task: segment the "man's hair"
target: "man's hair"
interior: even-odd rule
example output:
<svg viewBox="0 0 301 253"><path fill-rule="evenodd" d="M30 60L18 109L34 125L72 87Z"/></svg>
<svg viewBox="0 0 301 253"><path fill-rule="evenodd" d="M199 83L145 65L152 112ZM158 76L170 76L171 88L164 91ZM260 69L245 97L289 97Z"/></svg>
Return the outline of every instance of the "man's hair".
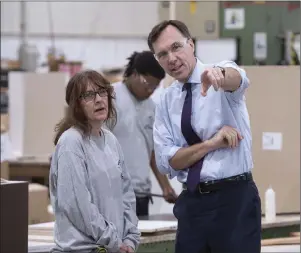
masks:
<svg viewBox="0 0 301 253"><path fill-rule="evenodd" d="M163 31L164 29L165 31L166 27L170 25L173 26L178 29L181 34L186 38L191 39L191 35L187 26L182 22L178 20L165 20L161 22L154 27L153 28L149 34L148 39L148 45L151 51L154 53L153 43L155 43Z"/></svg>
<svg viewBox="0 0 301 253"><path fill-rule="evenodd" d="M135 72L142 75L148 75L152 76L161 80L166 77L165 76L165 72L161 66L159 64L151 51L145 51L141 52L134 52L128 59L127 57L128 63L125 69L124 73L124 77L126 78L130 76Z"/></svg>

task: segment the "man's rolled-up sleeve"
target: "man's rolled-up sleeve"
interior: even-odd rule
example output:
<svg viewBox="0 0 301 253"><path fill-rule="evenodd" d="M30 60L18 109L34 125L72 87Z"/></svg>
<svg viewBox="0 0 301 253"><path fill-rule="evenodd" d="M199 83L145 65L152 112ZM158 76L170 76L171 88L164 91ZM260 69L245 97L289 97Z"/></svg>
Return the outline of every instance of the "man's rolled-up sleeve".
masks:
<svg viewBox="0 0 301 253"><path fill-rule="evenodd" d="M249 87L250 83L250 82L245 71L236 64L235 62L231 61L223 61L216 65L218 66L226 68L232 68L236 70L240 73L241 77L241 83L238 89L232 92L226 92L226 96L230 99L237 103L239 103L244 97L245 90Z"/></svg>
<svg viewBox="0 0 301 253"><path fill-rule="evenodd" d="M169 161L176 153L181 147L175 145L172 134L171 123L170 123L166 108L164 106L164 101L161 97L161 101L157 104L153 132L154 144L154 148L157 167L162 174L167 174L169 177L171 179L178 175L179 172L175 170L170 166Z"/></svg>

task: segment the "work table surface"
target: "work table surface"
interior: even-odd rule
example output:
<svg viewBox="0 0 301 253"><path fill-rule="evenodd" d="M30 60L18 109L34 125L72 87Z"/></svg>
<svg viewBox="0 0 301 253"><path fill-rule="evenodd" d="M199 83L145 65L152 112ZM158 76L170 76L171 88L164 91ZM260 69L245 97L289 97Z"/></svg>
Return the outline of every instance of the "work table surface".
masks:
<svg viewBox="0 0 301 253"><path fill-rule="evenodd" d="M159 232L142 233L141 240L141 244L145 244L152 243L171 241L175 240L176 220L174 216L170 214L161 214L142 218L140 223L145 223L144 221L154 221L151 223L155 224L164 223L168 224L165 229L163 225L158 231ZM29 252L45 252L53 246L53 222L49 223L29 225L29 235L28 240ZM276 220L272 222L266 222L264 218L262 220L262 229L273 227L281 227L295 225L300 224L300 215L284 215L282 216L277 216ZM151 224L149 222L145 222L148 224Z"/></svg>

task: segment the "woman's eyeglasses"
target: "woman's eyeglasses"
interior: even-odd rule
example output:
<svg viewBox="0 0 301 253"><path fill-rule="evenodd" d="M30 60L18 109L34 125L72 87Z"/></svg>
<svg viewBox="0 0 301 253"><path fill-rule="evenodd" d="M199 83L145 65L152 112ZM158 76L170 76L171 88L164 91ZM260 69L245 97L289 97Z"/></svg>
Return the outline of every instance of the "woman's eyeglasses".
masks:
<svg viewBox="0 0 301 253"><path fill-rule="evenodd" d="M83 93L80 95L80 99L84 99L86 102L90 102L95 100L97 94L101 97L105 97L109 94L108 93L105 89L100 89L96 91L87 91Z"/></svg>

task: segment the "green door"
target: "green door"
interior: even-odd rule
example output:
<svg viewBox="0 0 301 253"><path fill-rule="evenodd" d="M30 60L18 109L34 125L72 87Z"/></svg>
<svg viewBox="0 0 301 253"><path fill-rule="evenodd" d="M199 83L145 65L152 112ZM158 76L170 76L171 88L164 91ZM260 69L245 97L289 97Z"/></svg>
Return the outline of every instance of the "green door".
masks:
<svg viewBox="0 0 301 253"><path fill-rule="evenodd" d="M287 30L298 31L300 32L300 2L295 4L295 9L289 9L290 2L272 2L264 4L256 4L252 2L237 2L228 8L244 9L245 17L245 25L243 29L226 29L224 21L225 17L225 8L226 2L220 2L220 38L231 38L235 37L240 38L240 49L241 65L253 65L255 62L253 50L253 37L255 32L264 32L267 36L267 58L265 62L266 65L276 65L282 58L282 41L279 37L284 37Z"/></svg>

